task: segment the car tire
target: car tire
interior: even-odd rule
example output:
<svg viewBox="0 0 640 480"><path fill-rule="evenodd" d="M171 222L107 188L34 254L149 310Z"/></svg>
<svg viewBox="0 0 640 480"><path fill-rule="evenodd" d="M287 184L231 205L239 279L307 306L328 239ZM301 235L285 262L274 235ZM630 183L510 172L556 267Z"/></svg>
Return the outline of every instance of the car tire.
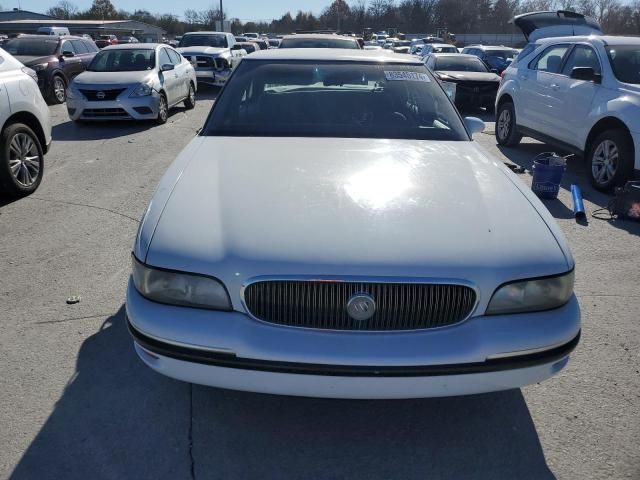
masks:
<svg viewBox="0 0 640 480"><path fill-rule="evenodd" d="M634 162L634 150L632 141L628 134L621 130L607 130L597 136L590 146L587 157L587 174L593 187L602 191L607 191L617 186L622 185L632 177Z"/></svg>
<svg viewBox="0 0 640 480"><path fill-rule="evenodd" d="M164 124L167 122L169 115L169 110L167 100L165 94L161 93L159 98L158 111L158 115L156 119L156 124Z"/></svg>
<svg viewBox="0 0 640 480"><path fill-rule="evenodd" d="M192 83L190 83L189 86L189 92L187 97L184 101L184 105L187 110L190 110L195 108L196 101L195 94L195 89Z"/></svg>
<svg viewBox="0 0 640 480"><path fill-rule="evenodd" d="M8 197L17 198L31 194L36 190L41 182L44 170L44 155L42 146L36 134L26 124L16 123L6 127L0 136L0 192Z"/></svg>
<svg viewBox="0 0 640 480"><path fill-rule="evenodd" d="M56 104L63 104L66 100L66 83L63 77L59 75L55 75L52 80L50 99L51 103Z"/></svg>
<svg viewBox="0 0 640 480"><path fill-rule="evenodd" d="M518 133L516 126L515 108L512 102L503 102L498 108L496 116L496 124L495 129L497 143L503 146L514 146L518 144L522 138L522 135Z"/></svg>

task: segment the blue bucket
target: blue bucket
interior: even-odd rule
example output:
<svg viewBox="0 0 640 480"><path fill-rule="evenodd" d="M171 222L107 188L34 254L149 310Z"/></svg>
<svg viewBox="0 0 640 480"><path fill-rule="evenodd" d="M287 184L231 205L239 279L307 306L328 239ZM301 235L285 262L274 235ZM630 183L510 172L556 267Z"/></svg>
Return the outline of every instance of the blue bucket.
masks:
<svg viewBox="0 0 640 480"><path fill-rule="evenodd" d="M563 175L566 169L565 159L554 153L542 153L534 158L532 172L533 170L532 190L539 198L552 199L557 198Z"/></svg>

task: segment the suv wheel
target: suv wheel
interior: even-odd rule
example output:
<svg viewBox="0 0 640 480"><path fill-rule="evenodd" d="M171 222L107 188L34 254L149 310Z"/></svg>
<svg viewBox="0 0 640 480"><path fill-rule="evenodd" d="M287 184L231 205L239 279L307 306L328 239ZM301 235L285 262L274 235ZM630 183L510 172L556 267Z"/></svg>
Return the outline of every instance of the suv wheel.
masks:
<svg viewBox="0 0 640 480"><path fill-rule="evenodd" d="M0 191L11 197L21 197L33 193L38 187L42 179L44 167L44 155L39 139L29 127L23 124L17 123L7 127L0 136L0 184Z"/></svg>
<svg viewBox="0 0 640 480"><path fill-rule="evenodd" d="M53 103L60 104L64 103L66 99L66 84L63 78L56 74L53 78L51 99Z"/></svg>
<svg viewBox="0 0 640 480"><path fill-rule="evenodd" d="M627 134L620 130L609 130L598 135L591 145L588 155L588 173L591 184L598 190L608 190L616 186L624 184L631 176L633 171L634 157L634 152L631 140Z"/></svg>
<svg viewBox="0 0 640 480"><path fill-rule="evenodd" d="M514 146L518 144L523 137L517 132L516 125L515 111L513 103L509 102L504 102L498 107L498 111L496 117L496 124L495 129L497 142L503 146Z"/></svg>

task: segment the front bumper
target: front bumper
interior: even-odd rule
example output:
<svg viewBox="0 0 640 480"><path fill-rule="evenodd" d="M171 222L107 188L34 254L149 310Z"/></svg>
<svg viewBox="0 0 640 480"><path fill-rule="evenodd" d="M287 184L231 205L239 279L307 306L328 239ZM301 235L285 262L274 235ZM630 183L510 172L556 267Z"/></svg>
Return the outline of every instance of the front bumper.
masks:
<svg viewBox="0 0 640 480"><path fill-rule="evenodd" d="M519 387L546 379L558 372L566 363L569 354L578 342L580 329L580 312L575 298L559 309L531 314L476 317L450 327L429 330L385 332L338 332L279 326L255 320L239 312L218 312L161 305L144 299L130 283L127 294L127 314L138 354L147 365L161 373L181 380L208 385L241 390L292 395L349 398L405 398L470 394Z"/></svg>
<svg viewBox="0 0 640 480"><path fill-rule="evenodd" d="M105 101L91 101L87 100L81 96L78 98L67 98L67 108L69 116L72 120L94 121L105 120L152 120L157 118L159 105L159 94L154 91L152 95L132 98L128 96L130 92L126 91L115 100Z"/></svg>
<svg viewBox="0 0 640 480"><path fill-rule="evenodd" d="M198 84L203 84L215 86L220 87L224 86L231 74L231 69L221 70L208 69L200 68L196 68L195 71Z"/></svg>

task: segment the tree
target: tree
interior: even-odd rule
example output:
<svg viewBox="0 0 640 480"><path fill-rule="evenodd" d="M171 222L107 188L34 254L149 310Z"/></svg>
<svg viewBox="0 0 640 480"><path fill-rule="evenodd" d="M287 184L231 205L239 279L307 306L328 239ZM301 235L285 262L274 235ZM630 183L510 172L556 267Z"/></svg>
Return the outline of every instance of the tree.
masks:
<svg viewBox="0 0 640 480"><path fill-rule="evenodd" d="M50 8L46 11L46 15L48 15L60 19L64 19L66 20L75 18L78 14L79 10L77 6L69 1L65 0L61 0L54 6ZM0 10L2 9L0 6Z"/></svg>
<svg viewBox="0 0 640 480"><path fill-rule="evenodd" d="M341 31L341 23L349 17L351 12L348 4L343 0L334 0L328 8L324 11L322 15L321 20L329 26L335 26L337 31Z"/></svg>
<svg viewBox="0 0 640 480"><path fill-rule="evenodd" d="M119 15L117 11L113 5L110 0L93 0L93 3L90 9L86 13L89 18L106 20L104 19L118 19Z"/></svg>

